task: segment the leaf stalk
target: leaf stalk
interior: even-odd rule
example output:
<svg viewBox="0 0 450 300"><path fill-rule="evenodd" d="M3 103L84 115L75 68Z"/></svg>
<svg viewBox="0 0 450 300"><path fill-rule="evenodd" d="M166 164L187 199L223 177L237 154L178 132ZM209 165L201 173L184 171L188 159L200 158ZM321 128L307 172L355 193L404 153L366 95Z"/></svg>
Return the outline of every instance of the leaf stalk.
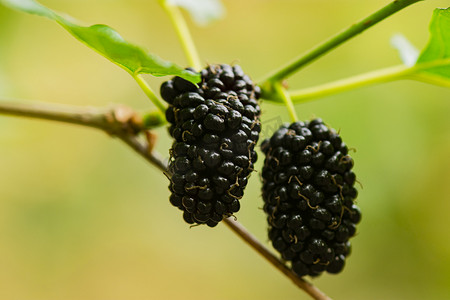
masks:
<svg viewBox="0 0 450 300"><path fill-rule="evenodd" d="M151 88L142 76L141 74L134 74L133 77L147 96L158 109L165 115L166 107L163 102L159 99Z"/></svg>

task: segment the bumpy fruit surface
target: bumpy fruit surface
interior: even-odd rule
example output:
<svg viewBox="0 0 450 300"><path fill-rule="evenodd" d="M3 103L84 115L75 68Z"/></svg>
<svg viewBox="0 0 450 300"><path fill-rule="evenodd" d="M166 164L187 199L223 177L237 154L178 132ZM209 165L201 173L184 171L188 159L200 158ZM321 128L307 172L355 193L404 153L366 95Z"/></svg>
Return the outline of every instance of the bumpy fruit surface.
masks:
<svg viewBox="0 0 450 300"><path fill-rule="evenodd" d="M348 148L337 133L325 125L321 119L315 119L309 122L297 122L280 127L271 138L263 141L261 148L266 156L262 173L264 209L269 223L269 237L275 249L280 252L283 259L291 263L292 270L299 276L309 275L316 276L323 272L338 273L343 269L346 258L350 252L349 238L355 234L356 226L362 216L354 201L357 196L357 191L354 186L356 178L352 171L353 161L348 154Z"/></svg>
<svg viewBox="0 0 450 300"><path fill-rule="evenodd" d="M196 86L178 76L162 84L160 92L164 100L170 104L166 112L166 119L170 123L169 132L174 139L170 154L169 168L171 175L169 188L171 192L170 201L173 205L184 211L183 216L185 221L190 224L206 224L211 227L216 226L223 218L231 215L240 209L240 201L257 157L254 147L259 138L260 126L259 118L260 112L258 101L260 90L242 70L239 66L219 65L212 65L201 71L201 82Z"/></svg>

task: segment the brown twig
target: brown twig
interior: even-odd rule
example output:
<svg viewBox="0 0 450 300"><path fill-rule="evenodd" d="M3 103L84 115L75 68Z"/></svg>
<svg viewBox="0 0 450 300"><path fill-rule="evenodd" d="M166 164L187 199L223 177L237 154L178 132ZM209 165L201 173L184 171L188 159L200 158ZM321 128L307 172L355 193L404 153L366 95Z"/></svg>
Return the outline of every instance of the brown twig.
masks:
<svg viewBox="0 0 450 300"><path fill-rule="evenodd" d="M280 271L291 280L294 284L307 293L313 298L319 300L332 300L330 298L317 288L310 283L306 281L300 277L296 276L288 267L269 251L258 239L245 229L246 228L232 217L224 219L226 225L233 231L237 234L248 244L267 260L276 268Z"/></svg>
<svg viewBox="0 0 450 300"><path fill-rule="evenodd" d="M13 99L9 100L0 100L0 114L12 115L50 120L87 126L105 130L109 127L107 120L109 115L109 111L104 109L64 105L49 103L45 103L33 101L27 101Z"/></svg>
<svg viewBox="0 0 450 300"><path fill-rule="evenodd" d="M122 106L117 106L109 109L101 108L91 108L27 101L10 100L6 101L0 101L0 114L10 115L57 121L67 123L75 124L99 129L121 140L149 162L165 173L169 173L167 163L157 152L148 150L152 148L146 140L139 138L139 133L145 130L139 123L133 120L139 120L136 113ZM316 300L330 300L330 298L310 283L297 276L280 260L274 255L260 242L238 222L230 217L224 220L225 224L243 240L259 253L276 268L293 281L296 286L303 290Z"/></svg>
<svg viewBox="0 0 450 300"><path fill-rule="evenodd" d="M162 171L167 173L169 172L167 168L167 163L158 152L154 151L148 152L148 143L139 141L136 137L127 135L128 136L117 136L128 145L140 155L152 164Z"/></svg>
<svg viewBox="0 0 450 300"><path fill-rule="evenodd" d="M141 126L136 113L129 108L121 105L110 108L82 107L32 101L10 100L2 100L0 103L0 114L10 115L56 121L80 125L99 129L112 136L120 139L148 161L163 171L167 169L167 165L160 154L155 151L148 151L149 147L148 143L144 140L139 138L138 134L144 130Z"/></svg>

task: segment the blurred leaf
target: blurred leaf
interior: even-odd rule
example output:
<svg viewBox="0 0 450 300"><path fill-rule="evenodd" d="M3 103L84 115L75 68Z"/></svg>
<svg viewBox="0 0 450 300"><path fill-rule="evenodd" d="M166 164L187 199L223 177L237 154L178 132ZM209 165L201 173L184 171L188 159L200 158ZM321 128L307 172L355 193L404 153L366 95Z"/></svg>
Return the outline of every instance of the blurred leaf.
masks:
<svg viewBox="0 0 450 300"><path fill-rule="evenodd" d="M199 25L205 26L214 21L222 18L225 14L225 9L223 5L220 0L166 0L169 5L173 5L181 7L188 11L194 21Z"/></svg>
<svg viewBox="0 0 450 300"><path fill-rule="evenodd" d="M430 40L428 44L421 54L417 61L416 67L419 69L417 79L426 81L447 86L450 86L450 8L445 9L435 9L433 15L430 26Z"/></svg>
<svg viewBox="0 0 450 300"><path fill-rule="evenodd" d="M407 66L411 67L415 65L419 56L419 51L410 42L404 35L400 34L395 34L391 39L391 44L399 53L401 59L403 63Z"/></svg>
<svg viewBox="0 0 450 300"><path fill-rule="evenodd" d="M42 5L32 0L1 0L0 2L4 5L11 8L32 14L34 14L52 19L54 19L56 15L54 12L48 9Z"/></svg>
<svg viewBox="0 0 450 300"><path fill-rule="evenodd" d="M148 73L155 76L176 75L195 83L200 82L200 75L186 70L175 64L161 59L157 56L150 53L138 46L132 44L123 39L115 30L105 25L82 26L75 24L76 21L67 16L63 16L32 0L0 0L0 3L11 8L32 14L46 17L57 22L76 38L94 50L133 75L141 73Z"/></svg>

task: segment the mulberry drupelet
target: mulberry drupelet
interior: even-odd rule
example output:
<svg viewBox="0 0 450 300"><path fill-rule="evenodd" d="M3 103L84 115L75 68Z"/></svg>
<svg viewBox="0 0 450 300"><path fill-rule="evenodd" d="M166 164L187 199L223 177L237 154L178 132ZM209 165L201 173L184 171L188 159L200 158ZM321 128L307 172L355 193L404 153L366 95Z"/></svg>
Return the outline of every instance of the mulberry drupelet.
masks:
<svg viewBox="0 0 450 300"><path fill-rule="evenodd" d="M262 172L264 209L269 223L269 237L273 246L281 255L284 260L290 261L292 270L299 276L309 275L316 276L323 272L338 273L343 269L346 257L350 254L349 238L355 234L356 225L361 219L359 208L353 203L358 194L354 186L356 178L352 170L354 161L348 154L348 148L337 133L325 125L321 119L315 119L309 122L296 122L289 125L284 125L275 132L271 138L263 141L261 148L266 156Z"/></svg>
<svg viewBox="0 0 450 300"><path fill-rule="evenodd" d="M240 202L247 184L247 180L258 157L254 149L259 137L260 127L260 109L258 101L260 94L260 88L254 85L250 79L239 66L222 65L210 65L201 71L201 81L197 86L179 77L174 78L162 84L160 92L164 100L170 104L166 112L166 119L170 123L169 132L174 139L170 154L169 169L172 174L169 187L171 192L170 201L173 205L184 211L184 220L190 224L199 223L214 227L225 217L229 216L240 210Z"/></svg>

